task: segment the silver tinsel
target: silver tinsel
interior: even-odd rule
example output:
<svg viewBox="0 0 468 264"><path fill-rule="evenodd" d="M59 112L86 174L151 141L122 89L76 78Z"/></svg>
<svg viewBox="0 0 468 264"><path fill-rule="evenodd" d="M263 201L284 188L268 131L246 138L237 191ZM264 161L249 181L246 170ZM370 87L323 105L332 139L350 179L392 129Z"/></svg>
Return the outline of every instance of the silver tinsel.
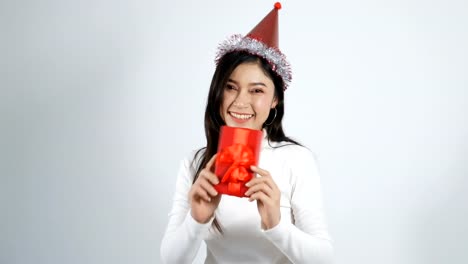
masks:
<svg viewBox="0 0 468 264"><path fill-rule="evenodd" d="M279 50L275 48L269 47L260 41L249 37L248 36L244 37L241 35L237 34L230 37L219 45L218 50L216 57L216 64L218 64L220 59L226 54L230 52L237 51L246 51L251 54L260 56L267 60L272 67L273 71L274 71L283 79L284 83L284 90L286 90L290 83L292 78L291 68L290 65L286 59L286 56Z"/></svg>

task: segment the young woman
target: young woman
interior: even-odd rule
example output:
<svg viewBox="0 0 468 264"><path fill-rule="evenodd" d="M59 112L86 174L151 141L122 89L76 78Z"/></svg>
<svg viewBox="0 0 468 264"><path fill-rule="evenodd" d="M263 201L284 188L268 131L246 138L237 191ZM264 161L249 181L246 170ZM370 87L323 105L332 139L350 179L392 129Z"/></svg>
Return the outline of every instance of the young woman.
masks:
<svg viewBox="0 0 468 264"><path fill-rule="evenodd" d="M332 253L331 240L327 230L322 207L320 180L315 161L310 151L285 135L282 126L282 120L284 113L284 92L290 79L289 67L284 56L272 42L265 42L265 36L254 30L245 37L236 36L223 44L220 48L216 68L209 91L205 115L205 130L207 145L182 162L178 175L172 209L169 215L169 223L161 245L161 255L164 263L191 263L195 257L202 242L207 244L207 255L205 263L329 263ZM257 176L245 185L249 188L246 194L247 198L242 198L218 194L214 187L219 181L213 170L218 144L219 133L221 125L263 130L264 136L261 146L259 166L250 168ZM268 23L279 8L275 8L261 23Z"/></svg>

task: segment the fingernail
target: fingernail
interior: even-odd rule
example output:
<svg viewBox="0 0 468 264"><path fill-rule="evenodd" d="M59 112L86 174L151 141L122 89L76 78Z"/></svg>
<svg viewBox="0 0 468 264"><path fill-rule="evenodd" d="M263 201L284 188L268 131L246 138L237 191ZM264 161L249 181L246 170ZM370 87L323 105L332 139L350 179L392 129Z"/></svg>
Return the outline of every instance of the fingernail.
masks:
<svg viewBox="0 0 468 264"><path fill-rule="evenodd" d="M249 182L248 181L245 185L245 186L250 187L251 183Z"/></svg>

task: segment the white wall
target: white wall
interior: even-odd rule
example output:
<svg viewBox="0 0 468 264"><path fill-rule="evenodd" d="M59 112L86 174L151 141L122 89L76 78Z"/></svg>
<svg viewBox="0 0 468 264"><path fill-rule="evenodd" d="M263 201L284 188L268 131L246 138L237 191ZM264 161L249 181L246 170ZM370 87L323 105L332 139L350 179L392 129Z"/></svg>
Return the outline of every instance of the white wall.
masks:
<svg viewBox="0 0 468 264"><path fill-rule="evenodd" d="M203 114L206 95L214 67L213 60L217 44L233 33L246 33L271 9L273 1L49 1L13 1L0 3L0 122L0 224L0 263L159 263L159 245L165 228L179 161L187 152L203 145ZM293 65L293 82L286 94L285 132L314 150L319 160L330 231L335 241L336 263L428 263L467 263L466 246L468 242L468 157L468 93L468 3L462 0L352 1L285 1L280 14L280 46Z"/></svg>

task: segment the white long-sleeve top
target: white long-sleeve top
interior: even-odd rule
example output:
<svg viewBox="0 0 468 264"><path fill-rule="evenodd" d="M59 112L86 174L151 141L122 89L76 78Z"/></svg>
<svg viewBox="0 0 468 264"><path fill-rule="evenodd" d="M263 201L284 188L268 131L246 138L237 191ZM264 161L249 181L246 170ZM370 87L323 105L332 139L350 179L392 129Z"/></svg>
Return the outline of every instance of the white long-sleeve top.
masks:
<svg viewBox="0 0 468 264"><path fill-rule="evenodd" d="M164 263L192 263L202 242L205 241L207 249L206 263L305 263L309 264L320 263L330 263L332 258L332 247L323 212L320 180L315 159L310 151L304 147L283 142L269 142L264 137L262 144L259 163L259 167L268 171L281 191L280 209L281 213L280 224L268 230L261 230L261 220L257 208L256 202L250 202L245 198L223 195L215 214L218 221L222 225L223 234L218 233L212 225L212 220L205 224L198 223L191 216L188 194L193 181L195 169L192 165L193 155L184 159L181 163L177 179L172 208L169 214L169 222L161 246L161 256Z"/></svg>

